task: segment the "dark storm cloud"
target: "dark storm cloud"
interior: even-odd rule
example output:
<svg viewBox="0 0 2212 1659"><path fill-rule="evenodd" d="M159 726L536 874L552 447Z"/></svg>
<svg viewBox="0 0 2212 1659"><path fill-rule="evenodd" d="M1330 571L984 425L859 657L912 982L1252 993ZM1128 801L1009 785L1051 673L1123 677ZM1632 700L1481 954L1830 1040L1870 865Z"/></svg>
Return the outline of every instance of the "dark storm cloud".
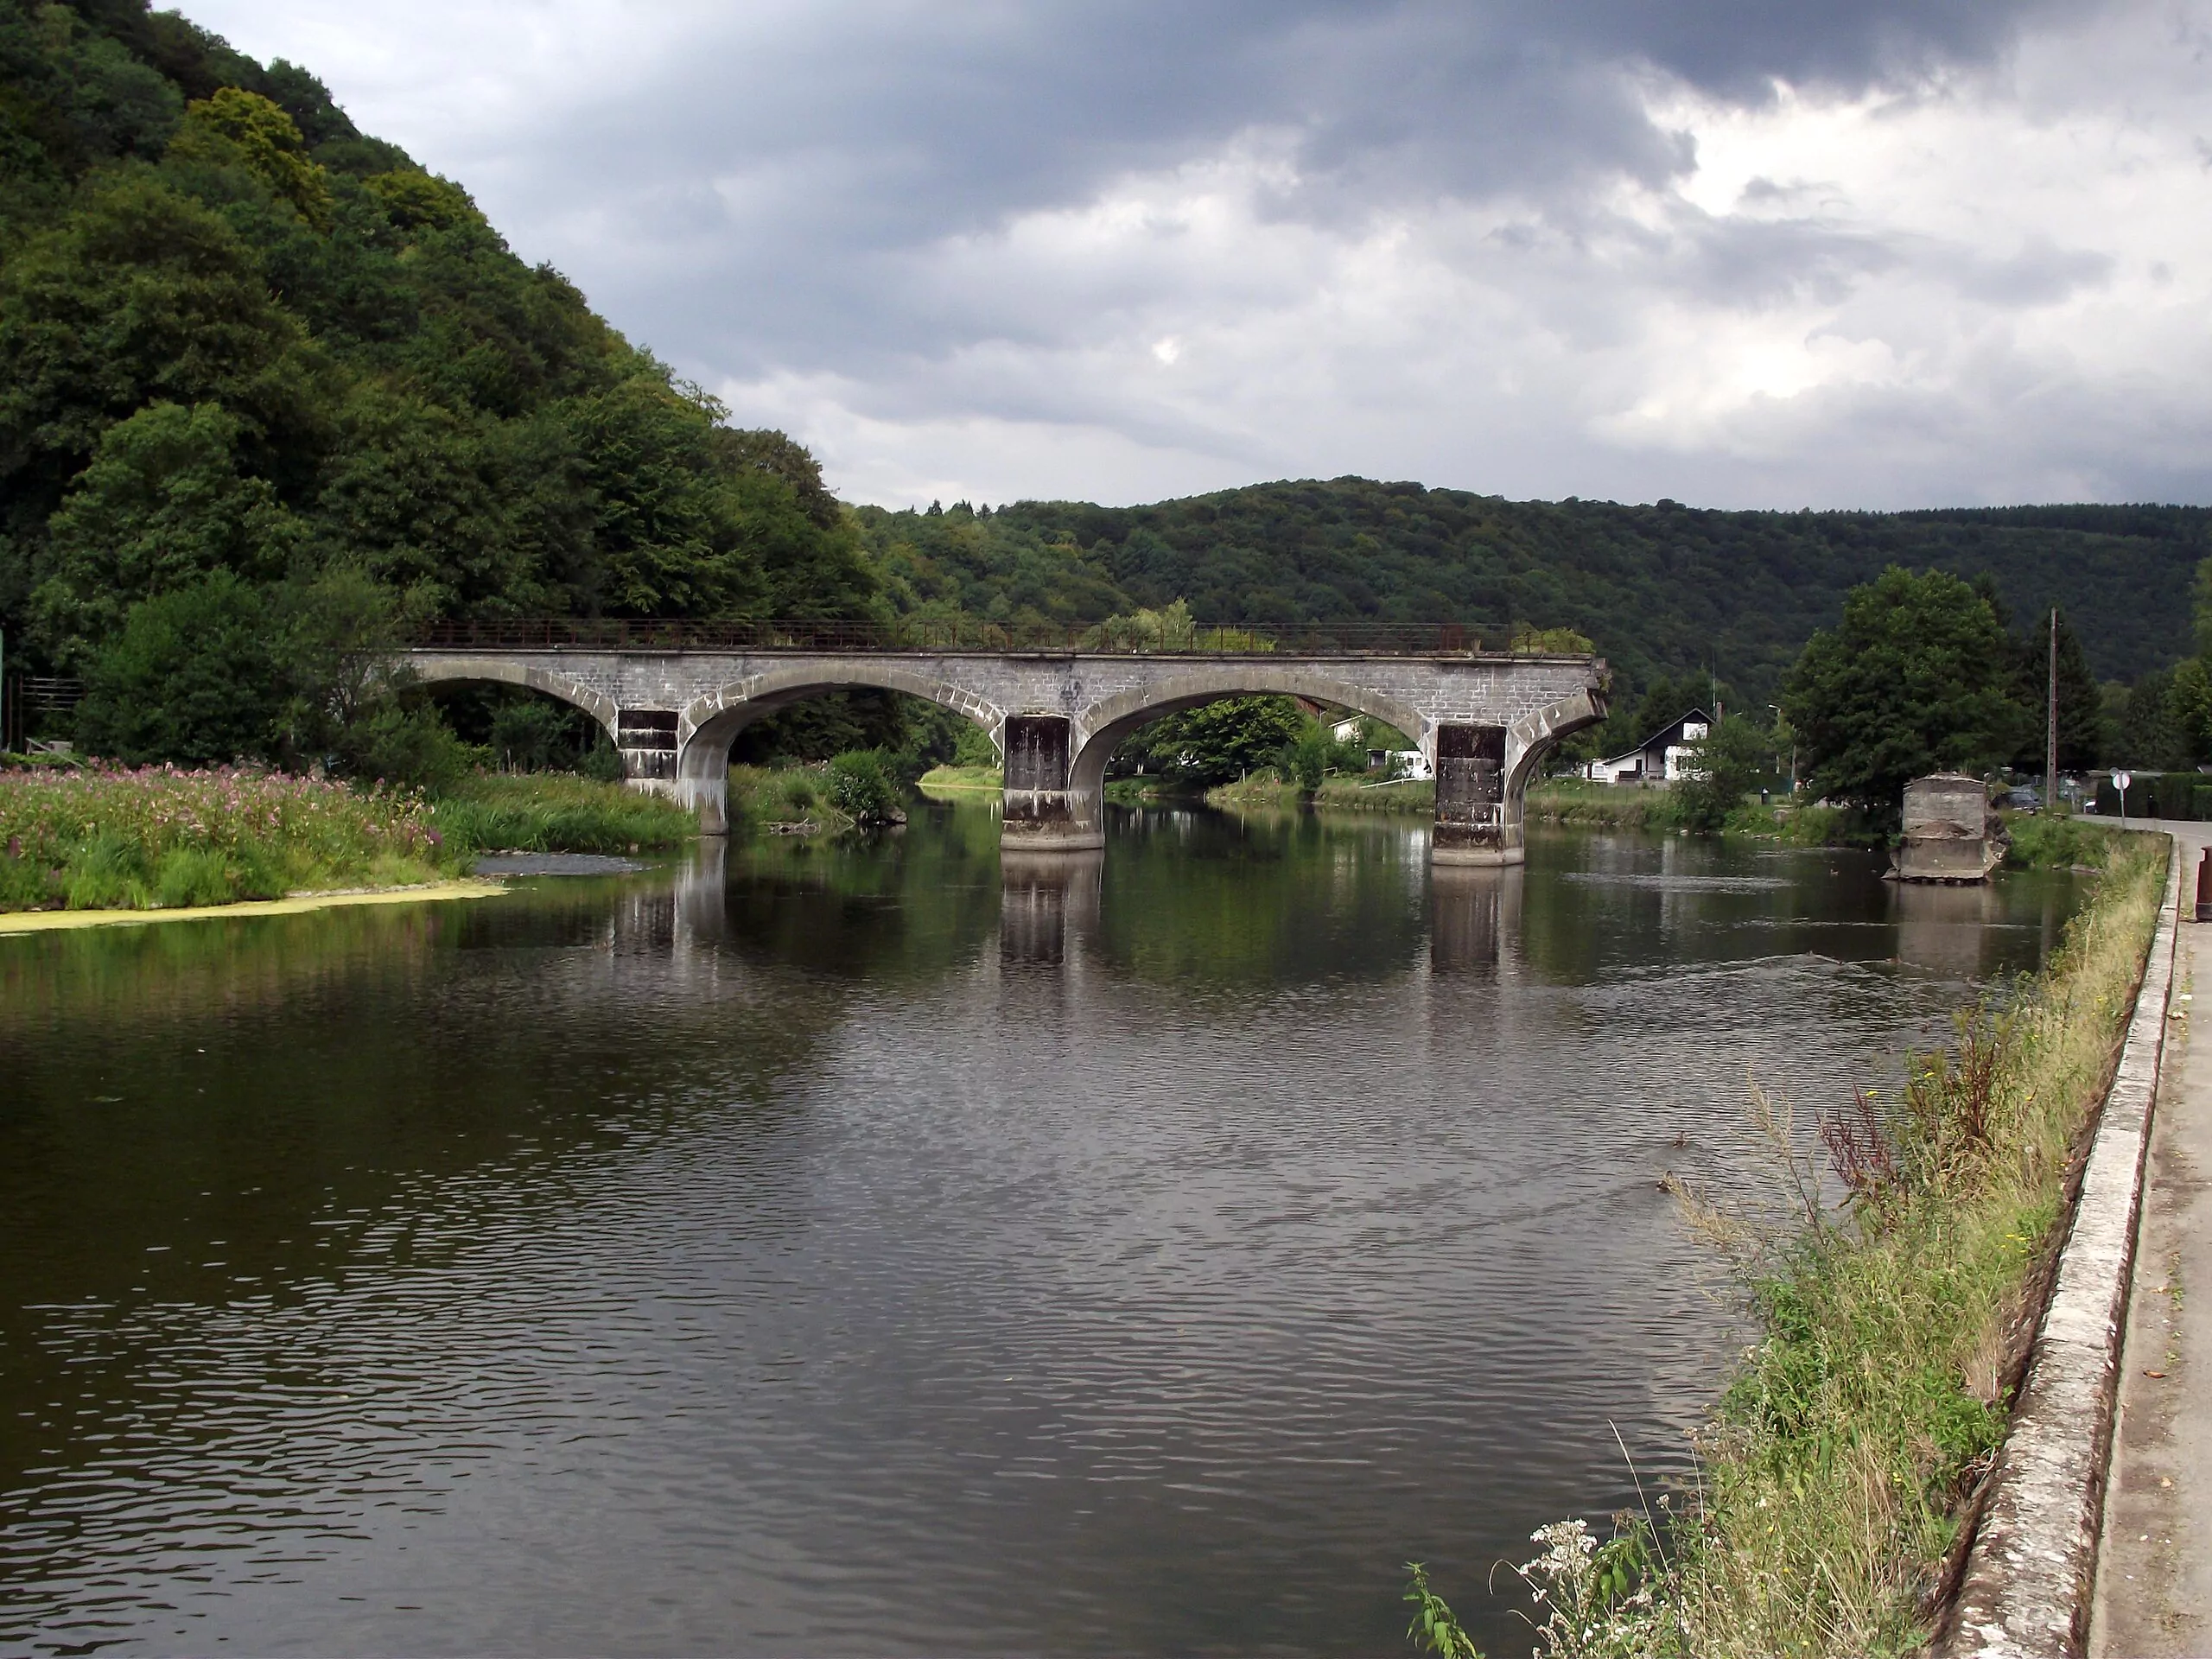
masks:
<svg viewBox="0 0 2212 1659"><path fill-rule="evenodd" d="M1492 490L1783 505L2202 493L2212 290L2202 132L2212 131L2212 0L197 0L243 47L315 63L363 120L467 183L523 254L557 264L629 334L727 397L738 420L788 427L855 498L893 502L1065 493L1132 501L1265 477L1357 472Z"/></svg>
<svg viewBox="0 0 2212 1659"><path fill-rule="evenodd" d="M560 114L535 137L563 165L537 170L528 216L543 220L589 204L583 235L633 249L637 265L601 270L598 283L620 308L675 309L683 338L717 340L719 366L741 376L792 354L848 364L902 346L938 351L975 325L956 304L909 289L901 254L950 235L981 233L1026 211L1082 201L1120 175L1173 166L1248 133L1277 143L1295 175L1268 204L1283 218L1334 224L1421 200L1528 197L1564 203L1591 182L1620 176L1654 185L1692 165L1688 141L1653 124L1635 78L1654 69L1713 94L1758 103L1776 79L1850 90L2001 52L2026 9L1972 0L1742 4L1581 0L1535 5L1336 3L912 4L862 3L702 18L675 60L636 88ZM1715 264L1723 285L1761 277Z"/></svg>

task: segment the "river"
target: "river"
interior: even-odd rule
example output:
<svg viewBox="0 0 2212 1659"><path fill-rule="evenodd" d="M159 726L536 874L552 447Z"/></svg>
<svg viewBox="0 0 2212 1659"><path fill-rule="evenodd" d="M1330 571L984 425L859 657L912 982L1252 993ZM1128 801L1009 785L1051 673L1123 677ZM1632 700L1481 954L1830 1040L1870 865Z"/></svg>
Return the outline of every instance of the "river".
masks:
<svg viewBox="0 0 2212 1659"><path fill-rule="evenodd" d="M1510 1573L1533 1526L1634 1501L1618 1435L1653 1489L1686 1468L1685 1442L1744 1332L1720 1279L1659 1187L1669 1170L1752 1193L1743 1111L1751 1078L1814 1112L1881 1083L1988 979L2037 966L2082 894L2070 876L2009 874L1989 890L1897 890L1862 855L1539 831L1523 870L1429 874L1421 826L1162 810L1118 812L1103 859L1001 870L988 810L928 804L905 830L868 844L742 843L637 877L537 880L498 899L0 938L0 1648L57 1653L1373 1653L1402 1650L1403 1561L1421 1558L1492 1652L1527 1651Z"/></svg>

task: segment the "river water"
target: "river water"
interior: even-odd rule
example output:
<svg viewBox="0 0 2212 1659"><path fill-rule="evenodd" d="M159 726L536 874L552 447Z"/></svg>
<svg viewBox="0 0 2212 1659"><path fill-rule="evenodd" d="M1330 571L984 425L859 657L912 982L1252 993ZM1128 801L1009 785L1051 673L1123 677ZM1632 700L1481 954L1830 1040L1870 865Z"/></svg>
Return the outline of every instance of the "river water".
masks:
<svg viewBox="0 0 2212 1659"><path fill-rule="evenodd" d="M1751 1192L1742 1113L1751 1077L1812 1112L1883 1081L1990 977L2036 967L2080 897L2071 877L2009 875L1990 890L1897 890L1863 856L1633 837L1538 835L1524 870L1430 876L1421 827L1155 810L1120 815L1103 859L1002 870L987 807L935 804L873 846L769 842L626 879L539 880L500 899L0 938L0 1649L285 1653L1373 1653L1401 1650L1402 1562L1422 1558L1494 1653L1528 1649L1499 1560L1525 1560L1533 1526L1632 1500L1617 1431L1649 1483L1670 1476L1742 1329L1658 1184L1670 1169Z"/></svg>

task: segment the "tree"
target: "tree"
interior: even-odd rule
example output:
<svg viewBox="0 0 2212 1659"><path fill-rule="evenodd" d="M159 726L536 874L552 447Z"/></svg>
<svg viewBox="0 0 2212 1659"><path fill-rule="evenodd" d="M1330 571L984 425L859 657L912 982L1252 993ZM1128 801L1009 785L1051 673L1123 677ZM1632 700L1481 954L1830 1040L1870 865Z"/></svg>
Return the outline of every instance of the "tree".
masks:
<svg viewBox="0 0 2212 1659"><path fill-rule="evenodd" d="M326 171L308 153L301 132L290 116L273 101L255 93L232 86L216 90L208 99L189 104L168 150L175 162L243 167L296 209L317 231L330 228L333 196Z"/></svg>
<svg viewBox="0 0 2212 1659"><path fill-rule="evenodd" d="M1293 700L1281 696L1224 699L1162 717L1141 729L1124 746L1125 750L1144 758L1157 769L1206 786L1224 783L1277 761L1286 747L1295 743L1307 722Z"/></svg>
<svg viewBox="0 0 2212 1659"><path fill-rule="evenodd" d="M1685 746L1682 776L1670 788L1688 828L1707 831L1720 830L1727 817L1761 780L1775 772L1776 752L1772 733L1743 715L1727 717L1709 729L1706 737Z"/></svg>
<svg viewBox="0 0 2212 1659"><path fill-rule="evenodd" d="M1278 770L1286 780L1294 782L1304 795L1311 795L1320 788L1332 762L1333 747L1328 730L1317 721L1306 721L1296 737L1284 747L1278 760Z"/></svg>
<svg viewBox="0 0 2212 1659"><path fill-rule="evenodd" d="M155 403L106 430L97 454L49 523L49 546L32 600L56 659L67 664L103 645L133 602L188 584L218 569L266 582L282 575L292 550L303 539L302 524L279 504L266 480L240 475L235 461L239 421L217 405Z"/></svg>
<svg viewBox="0 0 2212 1659"><path fill-rule="evenodd" d="M197 766L264 756L272 745L281 698L268 632L269 614L257 590L227 570L217 569L196 582L133 605L118 638L96 659L87 677L86 697L77 712L76 740L92 753L135 764L172 760Z"/></svg>
<svg viewBox="0 0 2212 1659"><path fill-rule="evenodd" d="M2107 745L2102 697L2081 642L2062 609L2057 614L2058 766L2062 772L2083 771L2099 763ZM2029 715L2024 743L2014 757L2015 766L2039 774L2044 765L2053 611L2041 610L2019 652L2016 699Z"/></svg>
<svg viewBox="0 0 2212 1659"><path fill-rule="evenodd" d="M2144 676L2125 695L2113 747L2113 758L2120 765L2146 771L2181 770L2190 765L2191 741L2176 708L2176 674L2169 670Z"/></svg>
<svg viewBox="0 0 2212 1659"><path fill-rule="evenodd" d="M1919 575L1893 566L1875 581L1847 594L1840 626L1815 632L1785 683L1783 705L1799 735L1800 757L1814 794L1851 803L1880 823L1897 821L1905 783L1929 772L1951 769L1980 772L2012 753L2019 743L2024 716L2012 697L2015 652L1987 602L1961 579L1937 569Z"/></svg>

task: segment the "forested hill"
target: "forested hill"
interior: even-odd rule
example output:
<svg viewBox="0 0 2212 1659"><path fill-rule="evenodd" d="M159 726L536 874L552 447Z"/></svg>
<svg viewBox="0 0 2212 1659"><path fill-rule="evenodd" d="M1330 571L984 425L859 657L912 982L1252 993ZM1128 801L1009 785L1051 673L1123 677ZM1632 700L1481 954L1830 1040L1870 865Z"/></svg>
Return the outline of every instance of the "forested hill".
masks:
<svg viewBox="0 0 2212 1659"><path fill-rule="evenodd" d="M207 692L226 711L192 734L110 732L120 753L331 754L356 711L344 672L361 644L432 617L562 614L842 617L950 611L1086 622L1183 599L1203 622L1463 621L1500 640L1517 624L1586 633L1634 690L1711 670L1758 702L1849 588L1893 563L1991 576L2018 629L2043 605L2063 604L2101 677L2136 680L2189 650L2190 571L2209 550L2203 511L2090 507L1887 515L1722 512L1584 502L1527 503L1362 480L1270 484L1125 510L1064 502L898 513L837 503L809 454L779 433L733 430L715 403L619 335L556 271L518 259L461 188L357 129L310 73L280 61L265 68L145 0L0 0L0 615L10 664L85 677L111 710Z"/></svg>
<svg viewBox="0 0 2212 1659"><path fill-rule="evenodd" d="M1580 501L1519 503L1414 484L1347 479L1266 484L1146 506L1112 510L1078 503L1020 503L979 516L964 503L938 512L858 512L871 555L900 605L1086 619L1185 599L1200 620L1281 626L1309 621L1458 620L1484 624L1502 639L1516 622L1586 633L1633 686L1709 670L1763 702L1815 629L1836 621L1844 592L1892 563L1991 576L2016 629L2054 601L2064 607L2100 677L2132 681L2190 652L2190 582L2196 563L2212 551L2212 516L2201 508L2082 506L1884 514L1723 512Z"/></svg>
<svg viewBox="0 0 2212 1659"><path fill-rule="evenodd" d="M171 609L154 635L301 637L391 618L484 614L856 614L879 604L852 525L804 451L776 434L732 431L712 403L612 330L557 272L517 259L462 189L355 128L313 75L280 61L265 69L174 14L152 14L141 0L0 0L0 615L12 662L85 673L115 645L134 607L161 596Z"/></svg>

